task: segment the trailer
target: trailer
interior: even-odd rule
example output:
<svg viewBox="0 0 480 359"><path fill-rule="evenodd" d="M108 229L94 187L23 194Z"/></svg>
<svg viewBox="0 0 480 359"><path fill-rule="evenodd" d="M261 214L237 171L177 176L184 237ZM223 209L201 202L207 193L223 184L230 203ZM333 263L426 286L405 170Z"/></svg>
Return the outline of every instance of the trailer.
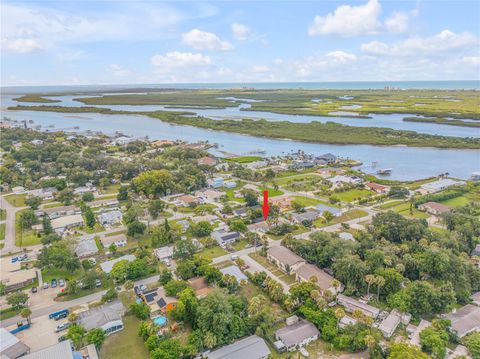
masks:
<svg viewBox="0 0 480 359"><path fill-rule="evenodd" d="M49 314L49 319L53 319L59 316L68 316L69 312L69 310L67 309L63 309L65 310L62 310Z"/></svg>
<svg viewBox="0 0 480 359"><path fill-rule="evenodd" d="M15 334L19 332L29 328L30 327L30 323L24 323L26 324L21 323L17 323L17 327L15 329L11 330L10 331L11 334Z"/></svg>

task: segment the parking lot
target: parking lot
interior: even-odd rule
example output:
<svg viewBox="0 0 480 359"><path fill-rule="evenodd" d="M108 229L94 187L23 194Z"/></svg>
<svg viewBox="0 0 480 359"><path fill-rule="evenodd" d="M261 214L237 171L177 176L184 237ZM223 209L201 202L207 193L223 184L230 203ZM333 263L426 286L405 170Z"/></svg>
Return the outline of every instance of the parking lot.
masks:
<svg viewBox="0 0 480 359"><path fill-rule="evenodd" d="M65 318L58 321L48 318L48 316L42 316L32 320L31 327L16 334L19 339L31 348L31 352L33 352L57 343L60 336L66 334L66 330L59 333L55 333L56 326L69 321Z"/></svg>

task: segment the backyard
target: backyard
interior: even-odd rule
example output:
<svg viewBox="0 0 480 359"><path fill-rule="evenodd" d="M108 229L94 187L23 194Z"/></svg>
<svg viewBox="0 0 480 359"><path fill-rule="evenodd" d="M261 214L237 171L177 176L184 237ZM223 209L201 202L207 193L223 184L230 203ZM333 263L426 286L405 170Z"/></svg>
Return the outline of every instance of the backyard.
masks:
<svg viewBox="0 0 480 359"><path fill-rule="evenodd" d="M348 211L337 217L334 217L331 221L325 222L325 218L321 217L314 221L314 225L318 228L320 228L336 224L341 223L366 216L368 215L368 213L362 210L358 209L354 209L349 211Z"/></svg>

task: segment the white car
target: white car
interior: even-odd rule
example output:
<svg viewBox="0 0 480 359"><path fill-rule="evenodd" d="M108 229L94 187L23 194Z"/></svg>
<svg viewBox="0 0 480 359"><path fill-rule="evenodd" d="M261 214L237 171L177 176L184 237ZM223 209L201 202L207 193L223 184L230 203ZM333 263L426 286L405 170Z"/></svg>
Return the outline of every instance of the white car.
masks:
<svg viewBox="0 0 480 359"><path fill-rule="evenodd" d="M232 255L231 258L232 261L235 261L239 259L239 256L237 255Z"/></svg>

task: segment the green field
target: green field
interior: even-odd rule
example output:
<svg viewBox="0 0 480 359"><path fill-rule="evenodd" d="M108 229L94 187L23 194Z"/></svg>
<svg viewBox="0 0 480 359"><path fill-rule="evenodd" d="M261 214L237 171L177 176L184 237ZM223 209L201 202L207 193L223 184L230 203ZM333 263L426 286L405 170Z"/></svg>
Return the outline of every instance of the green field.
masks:
<svg viewBox="0 0 480 359"><path fill-rule="evenodd" d="M141 321L132 315L128 315L123 318L124 326L123 330L108 337L103 344L100 353L101 358L106 359L132 358L139 359L149 359L149 354L142 339L138 335L138 328Z"/></svg>
<svg viewBox="0 0 480 359"><path fill-rule="evenodd" d="M0 225L0 241L5 239L5 235L6 225L7 224L3 223L1 224Z"/></svg>
<svg viewBox="0 0 480 359"><path fill-rule="evenodd" d="M339 199L340 201L345 202L351 202L355 201L359 199L365 198L371 195L375 195L375 192L365 189L353 189L348 191L342 192L336 192L331 196L333 196Z"/></svg>
<svg viewBox="0 0 480 359"><path fill-rule="evenodd" d="M314 206L321 204L330 206L335 207L337 206L335 206L320 200L308 197L296 196L292 196L293 199L300 204L305 207L309 207Z"/></svg>
<svg viewBox="0 0 480 359"><path fill-rule="evenodd" d="M262 157L258 156L240 156L238 157L226 158L225 161L232 162L241 163L246 164L244 163L249 163L257 161L262 160Z"/></svg>
<svg viewBox="0 0 480 359"><path fill-rule="evenodd" d="M57 279L57 280L61 279L68 280L78 279L82 274L83 273L81 270L77 270L77 271L72 273L71 271L59 269L49 268L45 268L43 269L42 270L42 277L44 282L48 282L50 283L52 279Z"/></svg>
<svg viewBox="0 0 480 359"><path fill-rule="evenodd" d="M207 259L211 259L228 254L225 250L220 247L216 245L212 247L203 249L202 251L194 255L195 257L199 257Z"/></svg>
<svg viewBox="0 0 480 359"><path fill-rule="evenodd" d="M0 220L5 220L6 218L6 210L2 209L0 209Z"/></svg>
<svg viewBox="0 0 480 359"><path fill-rule="evenodd" d="M8 195L4 197L10 204L16 207L26 207L25 200L27 196L26 194L11 194L13 195Z"/></svg>
<svg viewBox="0 0 480 359"><path fill-rule="evenodd" d="M420 219L424 219L429 217L430 215L415 208L414 207L412 213L410 213L410 203L408 202L403 202L395 206L388 208L406 217L408 217Z"/></svg>
<svg viewBox="0 0 480 359"><path fill-rule="evenodd" d="M327 222L324 221L324 218L320 218L314 221L314 225L318 228L326 227L332 225L352 220L358 218L363 217L368 215L368 213L362 210L357 209L353 209L344 213L340 216L336 217L334 217L331 221Z"/></svg>

